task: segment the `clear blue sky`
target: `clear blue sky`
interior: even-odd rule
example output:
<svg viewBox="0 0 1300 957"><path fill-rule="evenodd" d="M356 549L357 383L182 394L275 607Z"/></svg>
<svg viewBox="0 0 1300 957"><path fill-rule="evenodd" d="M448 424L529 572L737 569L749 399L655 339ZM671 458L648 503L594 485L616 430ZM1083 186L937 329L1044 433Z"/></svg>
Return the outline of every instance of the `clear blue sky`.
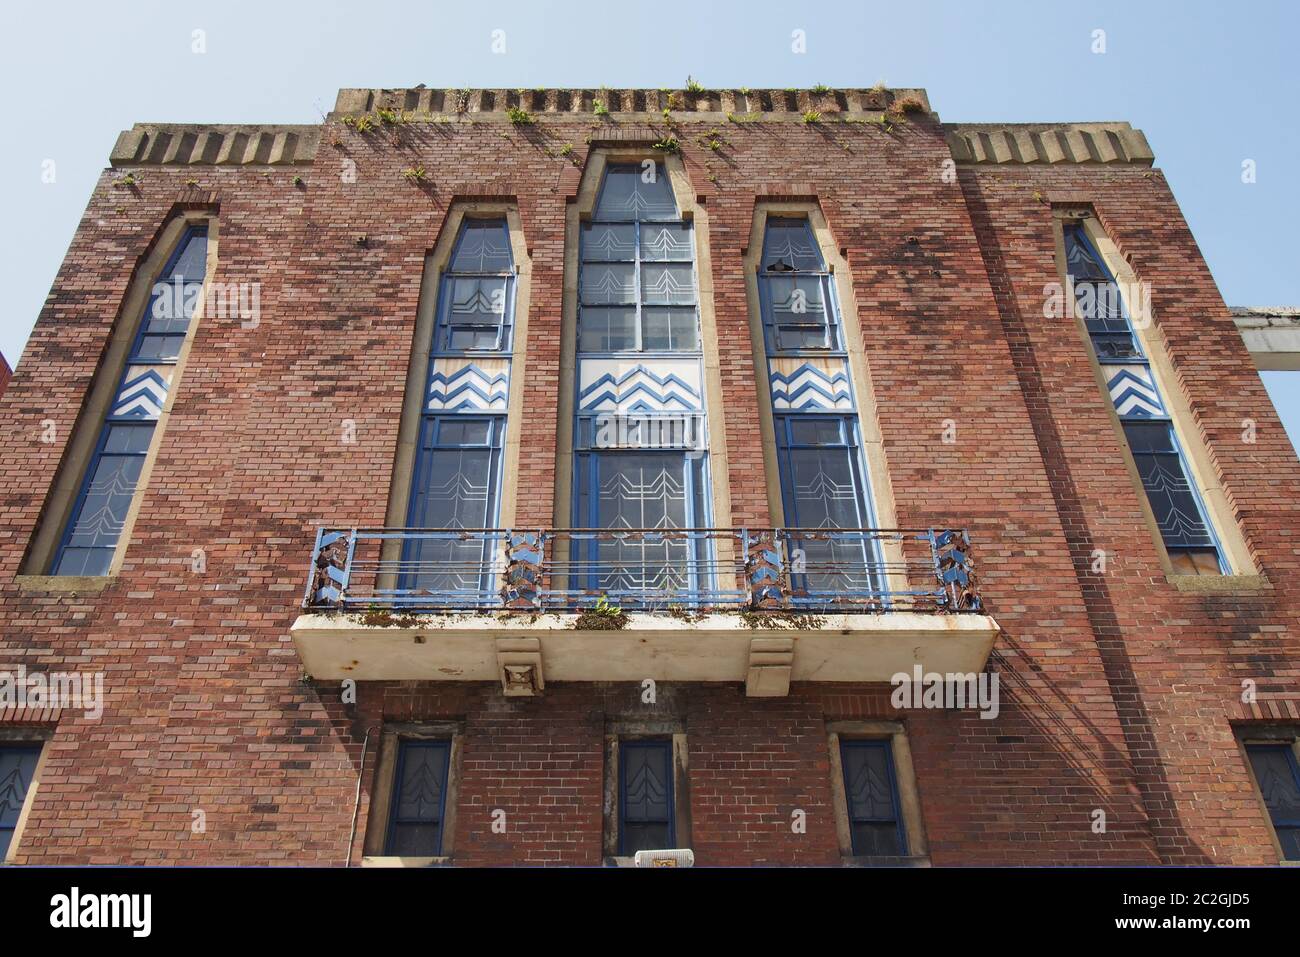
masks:
<svg viewBox="0 0 1300 957"><path fill-rule="evenodd" d="M682 85L688 73L709 87L869 86L877 82L927 88L934 108L948 121L1128 120L1145 131L1229 305L1300 304L1294 225L1300 218L1297 40L1300 36L1300 5L1293 0L1239 0L1235 2L921 2L635 2L408 2L315 0L303 3L132 0L121 4L57 2L6 4L5 54L0 64L8 111L0 126L0 201L4 219L0 280L8 292L0 322L0 351L16 362L117 133L138 121L207 122L310 122L319 120L342 86L527 87L657 87ZM1300 372L1265 377L1293 440L1300 442ZM1254 159L1258 182L1242 184L1241 163ZM807 53L792 53L791 32L805 30ZM492 53L492 30L505 30L506 53ZM206 53L192 53L194 30L205 31ZM1091 52L1096 29L1106 33L1106 53ZM42 182L44 161L54 160L55 182Z"/></svg>

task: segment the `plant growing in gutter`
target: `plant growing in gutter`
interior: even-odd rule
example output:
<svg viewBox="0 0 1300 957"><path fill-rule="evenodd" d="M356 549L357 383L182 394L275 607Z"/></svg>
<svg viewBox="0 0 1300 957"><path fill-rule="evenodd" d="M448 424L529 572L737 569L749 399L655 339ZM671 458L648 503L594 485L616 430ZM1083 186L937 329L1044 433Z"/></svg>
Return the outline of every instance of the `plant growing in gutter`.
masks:
<svg viewBox="0 0 1300 957"><path fill-rule="evenodd" d="M688 75L685 87L687 91L693 94L697 94L705 92L705 87L689 75Z"/></svg>
<svg viewBox="0 0 1300 957"><path fill-rule="evenodd" d="M821 121L822 115L820 111L816 110L807 110L802 115L802 120L805 125L811 125L819 123Z"/></svg>
<svg viewBox="0 0 1300 957"><path fill-rule="evenodd" d="M819 83L812 88L812 92L819 95L829 93L831 89L830 87Z"/></svg>
<svg viewBox="0 0 1300 957"><path fill-rule="evenodd" d="M618 630L624 628L629 622L629 616L618 604L610 602L607 596L601 595L593 606L583 611L575 620L573 628L577 630Z"/></svg>
<svg viewBox="0 0 1300 957"><path fill-rule="evenodd" d="M596 116L603 117L608 117L610 112L602 100L595 100L593 103L593 112Z"/></svg>
<svg viewBox="0 0 1300 957"><path fill-rule="evenodd" d="M507 108L507 115L511 123L516 126L523 126L535 124L536 120L533 114L524 109L516 107Z"/></svg>

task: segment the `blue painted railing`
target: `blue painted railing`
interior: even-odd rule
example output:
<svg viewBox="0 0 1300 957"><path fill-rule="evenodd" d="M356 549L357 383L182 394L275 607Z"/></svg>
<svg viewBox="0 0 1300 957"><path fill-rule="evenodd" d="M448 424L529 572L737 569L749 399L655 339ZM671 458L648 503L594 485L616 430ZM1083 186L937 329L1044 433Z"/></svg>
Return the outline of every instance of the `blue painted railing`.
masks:
<svg viewBox="0 0 1300 957"><path fill-rule="evenodd" d="M897 611L970 612L983 610L965 530L797 529L486 529L454 530L326 527L318 530L303 607L312 610L467 611L478 610L579 611L602 599L627 611L734 610L870 613Z"/></svg>

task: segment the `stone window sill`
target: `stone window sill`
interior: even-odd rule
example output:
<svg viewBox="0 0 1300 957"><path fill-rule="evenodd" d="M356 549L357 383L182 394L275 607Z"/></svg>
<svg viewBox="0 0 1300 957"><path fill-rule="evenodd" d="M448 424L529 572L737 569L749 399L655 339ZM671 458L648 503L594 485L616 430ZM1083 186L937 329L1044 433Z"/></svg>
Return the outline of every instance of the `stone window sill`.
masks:
<svg viewBox="0 0 1300 957"><path fill-rule="evenodd" d="M115 576L66 576L44 575L17 575L14 580L23 594L65 594L74 595L100 593L115 580Z"/></svg>
<svg viewBox="0 0 1300 957"><path fill-rule="evenodd" d="M364 868L419 868L449 866L452 858L444 856L426 857L371 856L363 856L360 864Z"/></svg>
<svg viewBox="0 0 1300 957"><path fill-rule="evenodd" d="M1166 575L1167 579L1177 591L1194 594L1258 594L1272 590L1272 585L1264 575Z"/></svg>

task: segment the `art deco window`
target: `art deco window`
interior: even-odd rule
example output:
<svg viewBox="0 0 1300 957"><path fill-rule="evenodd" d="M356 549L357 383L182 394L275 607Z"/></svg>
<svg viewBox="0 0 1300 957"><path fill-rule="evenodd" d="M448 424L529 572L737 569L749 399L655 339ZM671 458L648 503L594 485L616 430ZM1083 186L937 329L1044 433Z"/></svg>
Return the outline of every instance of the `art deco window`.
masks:
<svg viewBox="0 0 1300 957"><path fill-rule="evenodd" d="M505 432L516 277L505 218L464 220L447 267L440 277L437 309L406 524L409 528L441 531L492 528L496 523L501 491L501 459ZM468 605L493 602L491 539L462 540L433 531L427 537L411 536L404 542L398 588L407 592L431 591Z"/></svg>
<svg viewBox="0 0 1300 957"><path fill-rule="evenodd" d="M207 260L207 229L202 224L187 227L153 288L130 351L129 357L50 569L52 574L96 576L108 575L139 483L140 477L169 388L173 386L179 356L202 292Z"/></svg>
<svg viewBox="0 0 1300 957"><path fill-rule="evenodd" d="M889 740L861 740L841 737L840 742L845 798L853 855L865 857L903 857L908 855L907 838L902 816L891 744Z"/></svg>
<svg viewBox="0 0 1300 957"><path fill-rule="evenodd" d="M1246 744L1246 749L1255 778L1285 859L1300 862L1300 765L1298 765L1294 743Z"/></svg>
<svg viewBox="0 0 1300 957"><path fill-rule="evenodd" d="M690 529L708 526L708 475L697 289L691 224L682 221L664 165L649 161L638 165L611 165L606 171L591 221L582 226L580 247L573 526L596 529ZM707 588L708 542L703 536L685 535L648 541L645 536L580 538L573 544L576 586L620 600L668 599L689 601Z"/></svg>
<svg viewBox="0 0 1300 957"><path fill-rule="evenodd" d="M446 808L451 749L450 740L400 740L399 744L384 854L395 857L436 857L442 854L444 821Z"/></svg>
<svg viewBox="0 0 1300 957"><path fill-rule="evenodd" d="M1228 568L1206 509L1193 482L1188 464L1150 364L1135 333L1123 291L1090 239L1082 222L1072 221L1063 225L1067 273L1073 286L1076 312L1084 321L1167 553L1176 572L1190 574L1226 574Z"/></svg>
<svg viewBox="0 0 1300 957"><path fill-rule="evenodd" d="M662 850L676 847L671 739L653 740L621 740L619 747L619 855L630 856L641 850Z"/></svg>
<svg viewBox="0 0 1300 957"><path fill-rule="evenodd" d="M0 744L0 863L6 859L35 774L41 751L41 744Z"/></svg>
<svg viewBox="0 0 1300 957"><path fill-rule="evenodd" d="M815 529L862 529L874 525L869 488L860 445L860 430L834 283L807 218L769 217L766 222L758 284L785 523L787 527ZM803 595L878 594L884 587L874 570L880 567L873 537L849 535L833 540L805 538L794 543L803 552L805 571L791 576L792 589Z"/></svg>

